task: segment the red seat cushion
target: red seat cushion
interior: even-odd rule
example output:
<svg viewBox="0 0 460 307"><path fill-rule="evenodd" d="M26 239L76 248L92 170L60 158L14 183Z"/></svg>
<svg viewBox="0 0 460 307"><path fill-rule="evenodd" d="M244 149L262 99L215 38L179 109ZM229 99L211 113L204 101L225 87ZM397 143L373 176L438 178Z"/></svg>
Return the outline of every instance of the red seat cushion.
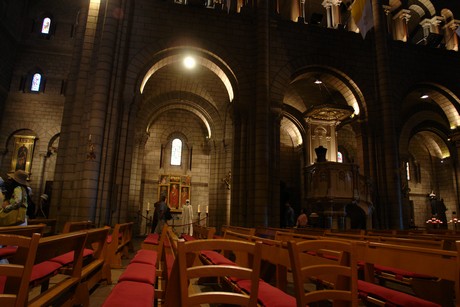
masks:
<svg viewBox="0 0 460 307"><path fill-rule="evenodd" d="M441 305L428 301L422 299L405 293L394 290L378 285L360 280L358 280L358 290L360 298L366 298L369 296L385 301L388 305L408 307L441 307Z"/></svg>
<svg viewBox="0 0 460 307"><path fill-rule="evenodd" d="M144 307L152 307L154 299L154 288L152 285L144 283L129 281L124 281L118 283L112 290L109 295L104 302L102 306L107 307L125 307L129 306Z"/></svg>
<svg viewBox="0 0 460 307"><path fill-rule="evenodd" d="M34 265L32 271L30 279L30 282L36 281L41 279L47 276L51 276L57 274L58 270L63 266L60 263L52 261L45 261Z"/></svg>
<svg viewBox="0 0 460 307"><path fill-rule="evenodd" d="M157 256L158 256L156 251L148 250L146 250L140 249L133 258L130 263L140 263L147 264L155 266L157 261Z"/></svg>
<svg viewBox="0 0 460 307"><path fill-rule="evenodd" d="M296 299L292 296L273 286L261 280L260 280L259 284L259 288L258 299L261 304L266 307L296 307ZM250 294L251 286L251 280L240 280L236 282L238 287Z"/></svg>
<svg viewBox="0 0 460 307"><path fill-rule="evenodd" d="M73 262L74 258L74 251L72 251L50 259L50 261L53 261L59 263L64 266L65 265L67 265ZM83 252L83 257L86 257L91 255L95 252L93 250L85 248Z"/></svg>
<svg viewBox="0 0 460 307"><path fill-rule="evenodd" d="M236 263L230 260L223 255L215 251L205 250L207 251L201 251L201 255L203 256L213 264L218 265L236 265Z"/></svg>
<svg viewBox="0 0 460 307"><path fill-rule="evenodd" d="M156 267L148 264L138 263L130 263L127 267L123 273L119 278L119 282L124 281L132 281L150 284L154 286L156 274Z"/></svg>
<svg viewBox="0 0 460 307"><path fill-rule="evenodd" d="M3 258L15 254L16 250L17 250L17 246L8 246L0 248L0 258Z"/></svg>
<svg viewBox="0 0 460 307"><path fill-rule="evenodd" d="M113 238L112 235L108 235L106 239L106 243L109 244L111 243Z"/></svg>
<svg viewBox="0 0 460 307"><path fill-rule="evenodd" d="M143 242L147 244L151 244L158 245L159 243L159 234L155 233L153 234L149 234Z"/></svg>

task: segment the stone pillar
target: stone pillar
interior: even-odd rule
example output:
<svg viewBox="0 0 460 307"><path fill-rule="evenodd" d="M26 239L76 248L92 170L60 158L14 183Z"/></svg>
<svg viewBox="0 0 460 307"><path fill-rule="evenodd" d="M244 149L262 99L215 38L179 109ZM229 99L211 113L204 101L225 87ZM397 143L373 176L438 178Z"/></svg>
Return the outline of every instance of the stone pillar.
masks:
<svg viewBox="0 0 460 307"><path fill-rule="evenodd" d="M330 28L337 28L340 23L340 5L342 1L340 0L325 0L321 3L326 10L327 20L327 27Z"/></svg>
<svg viewBox="0 0 460 307"><path fill-rule="evenodd" d="M382 12L379 0L372 0L375 40L376 74L379 100L377 103L380 105L379 116L374 119L378 121L376 124L375 140L378 141L375 160L377 161L379 169L379 173L377 186L380 204L380 212L383 223L382 228L390 228L399 229L403 227L402 217L401 192L401 181L399 169L399 161L398 140L396 132L394 100L391 91L390 64L388 53L386 30L381 13Z"/></svg>
<svg viewBox="0 0 460 307"><path fill-rule="evenodd" d="M403 9L396 13L393 17L393 21L394 25L393 30L393 39L398 40L405 42L407 41L407 24L411 16L410 14L410 10L404 9ZM374 16L374 28L375 26L375 14Z"/></svg>

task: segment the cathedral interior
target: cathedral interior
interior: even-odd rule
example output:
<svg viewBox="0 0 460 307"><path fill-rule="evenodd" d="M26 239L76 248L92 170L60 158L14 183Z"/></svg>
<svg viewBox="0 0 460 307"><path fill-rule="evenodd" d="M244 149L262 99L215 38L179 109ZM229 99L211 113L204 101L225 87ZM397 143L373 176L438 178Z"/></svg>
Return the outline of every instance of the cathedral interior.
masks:
<svg viewBox="0 0 460 307"><path fill-rule="evenodd" d="M371 10L355 17L353 0L135 0L20 0L1 0L0 5L0 36L2 41L0 75L0 175L4 178L19 168L27 171L35 203L43 193L49 196L48 217L57 219L60 226L67 220L90 220L99 225L112 225L119 222L134 221L141 233L156 201L164 194L173 212L178 214L188 198L196 216L206 216L206 224L217 226L224 225L285 227L284 204L289 201L297 216L302 208L319 216L318 227L350 229L354 215L363 215L366 228L396 228L424 227L427 220L442 213L432 209L432 200L445 203L447 221L456 216L460 201L460 73L459 35L460 2L443 0L371 0ZM371 18L371 27L365 29L360 22L367 16Z"/></svg>

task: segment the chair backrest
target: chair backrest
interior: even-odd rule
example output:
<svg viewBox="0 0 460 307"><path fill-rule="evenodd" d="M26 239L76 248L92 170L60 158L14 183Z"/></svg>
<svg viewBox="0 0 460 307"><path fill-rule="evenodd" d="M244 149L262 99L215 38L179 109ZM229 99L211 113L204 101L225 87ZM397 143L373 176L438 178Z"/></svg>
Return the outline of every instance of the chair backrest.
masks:
<svg viewBox="0 0 460 307"><path fill-rule="evenodd" d="M208 239L204 240L196 240L178 243L178 252L177 257L179 266L180 278L180 284L181 306L196 306L202 304L226 304L244 306L257 306L257 301L259 285L261 254L261 242L256 243L221 239ZM190 294L189 289L190 280L204 277L237 278L251 281L251 295L239 293L215 291ZM217 250L226 251L245 252L249 259L249 266L245 267L236 265L196 265L195 259L201 250Z"/></svg>
<svg viewBox="0 0 460 307"><path fill-rule="evenodd" d="M64 226L63 229L62 233L67 233L79 231L94 228L94 223L90 221L67 221Z"/></svg>
<svg viewBox="0 0 460 307"><path fill-rule="evenodd" d="M289 256L291 261L294 284L294 289L297 302L297 306L302 307L314 302L327 301L333 301L333 306L358 306L356 248L354 242L350 242L330 240L311 240L307 241L288 241ZM324 290L311 291L305 292L305 283L320 283L324 286Z"/></svg>
<svg viewBox="0 0 460 307"><path fill-rule="evenodd" d="M3 291L0 291L0 306L26 306L28 297L29 287L29 281L34 263L41 234L36 233L28 237L16 235L0 234L0 245L4 246L13 245L18 247L16 253L10 258L8 264L0 264L0 275L2 279L0 282L3 286Z"/></svg>

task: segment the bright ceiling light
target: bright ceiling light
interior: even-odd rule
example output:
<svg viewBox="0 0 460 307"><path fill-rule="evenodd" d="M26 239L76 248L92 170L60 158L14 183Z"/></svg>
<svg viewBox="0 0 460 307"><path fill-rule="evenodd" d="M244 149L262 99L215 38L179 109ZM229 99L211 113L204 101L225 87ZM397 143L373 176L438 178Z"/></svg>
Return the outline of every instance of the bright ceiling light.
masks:
<svg viewBox="0 0 460 307"><path fill-rule="evenodd" d="M424 93L420 96L421 99L425 99L429 98L429 95L428 95Z"/></svg>
<svg viewBox="0 0 460 307"><path fill-rule="evenodd" d="M196 66L196 62L195 58L192 57L192 56L188 56L184 58L183 62L184 66L188 69L192 69Z"/></svg>
<svg viewBox="0 0 460 307"><path fill-rule="evenodd" d="M313 82L318 85L324 83L319 79L317 79Z"/></svg>

